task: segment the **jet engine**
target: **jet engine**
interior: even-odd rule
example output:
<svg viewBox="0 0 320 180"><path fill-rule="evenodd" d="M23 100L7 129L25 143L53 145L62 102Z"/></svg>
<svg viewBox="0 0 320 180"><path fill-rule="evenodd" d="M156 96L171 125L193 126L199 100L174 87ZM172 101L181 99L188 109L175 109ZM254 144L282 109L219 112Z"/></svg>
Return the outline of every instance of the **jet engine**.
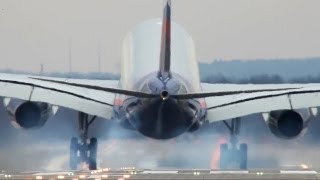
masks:
<svg viewBox="0 0 320 180"><path fill-rule="evenodd" d="M18 100L18 99L5 98L4 100L4 104L9 115L9 117L13 126L17 128L24 129L34 129L42 127L45 124L49 117L53 116L57 111L57 107L51 105L47 103Z"/></svg>
<svg viewBox="0 0 320 180"><path fill-rule="evenodd" d="M307 125L309 121L310 117L310 113L309 109L303 109L299 110L286 110L272 111L269 113L267 118L265 118L267 124L274 135L280 138L287 139L291 139L296 137L301 134Z"/></svg>

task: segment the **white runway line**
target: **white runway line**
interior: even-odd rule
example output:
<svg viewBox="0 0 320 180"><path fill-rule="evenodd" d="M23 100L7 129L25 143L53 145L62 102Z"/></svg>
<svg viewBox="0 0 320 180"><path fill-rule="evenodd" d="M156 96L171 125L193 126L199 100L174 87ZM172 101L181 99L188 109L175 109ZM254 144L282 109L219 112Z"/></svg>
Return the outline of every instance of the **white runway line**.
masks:
<svg viewBox="0 0 320 180"><path fill-rule="evenodd" d="M45 176L60 175L68 175L71 173L69 172L43 172L39 173L35 173L31 175L38 176Z"/></svg>
<svg viewBox="0 0 320 180"><path fill-rule="evenodd" d="M90 175L86 178L89 179L101 179L101 175Z"/></svg>
<svg viewBox="0 0 320 180"><path fill-rule="evenodd" d="M300 171L288 170L280 170L280 173L283 174L317 174L317 172L315 171L302 171L304 170Z"/></svg>
<svg viewBox="0 0 320 180"><path fill-rule="evenodd" d="M248 171L210 171L210 174L247 174L250 172Z"/></svg>
<svg viewBox="0 0 320 180"><path fill-rule="evenodd" d="M179 172L177 171L143 171L142 174L176 174Z"/></svg>

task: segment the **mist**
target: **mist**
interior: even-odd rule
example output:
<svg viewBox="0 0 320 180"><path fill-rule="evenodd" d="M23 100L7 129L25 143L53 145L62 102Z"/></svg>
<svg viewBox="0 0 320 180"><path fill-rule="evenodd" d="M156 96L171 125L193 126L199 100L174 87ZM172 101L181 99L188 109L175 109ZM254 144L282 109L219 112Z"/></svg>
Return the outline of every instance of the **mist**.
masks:
<svg viewBox="0 0 320 180"><path fill-rule="evenodd" d="M236 1L221 1L203 0L201 3L189 0L177 0L173 5L173 19L185 27L190 32L197 46L198 59L204 64L200 65L202 79L211 82L227 83L236 81L240 83L249 83L256 80L247 77L258 76L258 82L264 79L267 83L299 82L311 82L304 77L312 76L314 82L320 82L319 67L319 49L320 45L319 32L319 1L285 0L251 1L246 0ZM67 77L88 78L80 73L96 71L100 67L97 59L101 58L101 70L112 73L90 75L97 79L119 78L122 39L132 26L144 20L162 16L162 1L151 1L147 0L133 1L45 1L41 0L25 1L1 0L0 5L0 49L1 69L12 69L37 73L42 70L46 73L58 71L50 75L58 77L66 76L60 72L74 72ZM98 167L118 168L132 166L139 168L161 169L198 168L218 168L219 144L228 141L229 135L226 127L220 122L203 127L195 133L187 133L175 139L160 141L147 138L136 132L123 129L116 123L98 118L91 128L91 136L98 137ZM1 102L0 104L0 170L13 171L47 171L68 169L70 138L78 136L77 127L77 112L62 107L56 116L49 119L45 126L39 129L26 131L13 128ZM319 167L318 144L319 116L311 120L307 132L294 140L281 140L272 135L260 115L251 115L243 118L239 142L249 143L249 168L280 168L297 167L304 163L313 168ZM258 56L265 59L282 58L291 58L284 63L276 59L269 65L253 62ZM248 62L211 63L213 59L248 59ZM316 57L303 62L301 57ZM212 78L212 72L218 73ZM73 58L68 57L71 52ZM72 59L72 66L68 65ZM294 62L291 57L297 58Z"/></svg>
<svg viewBox="0 0 320 180"><path fill-rule="evenodd" d="M168 140L155 140L145 137L137 132L124 129L115 122L98 118L90 128L90 137L98 137L98 167L117 169L124 167L134 167L144 169L219 169L219 144L228 142L229 132L222 122L202 126L199 130L193 133L186 133L176 138ZM19 172L24 171L46 171L65 170L69 169L69 153L70 139L78 136L77 111L61 107L56 115L48 120L42 128L34 130L25 130L15 129L11 124L4 106L0 102L0 170ZM312 168L320 168L318 153L320 148L318 144L320 124L320 116L311 118L308 128L297 138L290 140L279 139L272 134L259 113L242 118L241 131L239 137L239 143L248 143L248 169L255 169L260 168L264 169L299 168L303 163ZM300 82L318 82L320 76L316 75L310 76L302 76L296 80L277 75L269 75L263 74L250 77L246 79L231 78L223 74L210 76L207 80L211 83L265 83ZM95 73L84 74L78 73L52 73L46 75L60 77L107 79L117 79L118 75L107 73L103 74ZM14 73L30 73L13 71ZM13 72L7 69L6 73Z"/></svg>
<svg viewBox="0 0 320 180"><path fill-rule="evenodd" d="M228 141L229 135L226 127L221 123L217 123L205 126L194 133L188 133L170 140L155 140L147 138L136 132L123 129L116 123L101 119L97 119L91 128L91 136L98 137L99 141L98 148L98 167L105 168L119 169L123 167L132 167L144 169L215 169L219 168L218 164L219 152L219 144ZM0 107L1 122L0 133L0 170L19 172L24 171L46 171L67 170L69 165L69 145L71 137L77 136L77 113L69 109L61 108L56 116L48 120L44 127L36 130L20 130L16 129L11 126L2 104ZM310 168L315 168L319 167L319 160L318 153L320 149L317 143L318 135L320 124L318 120L320 117L311 119L307 132L293 140L282 140L275 137L270 131L260 115L252 115L245 117L242 121L241 132L239 136L239 142L249 143L249 151L248 168L252 169L261 168L271 169L288 168L299 168L301 164L307 164Z"/></svg>

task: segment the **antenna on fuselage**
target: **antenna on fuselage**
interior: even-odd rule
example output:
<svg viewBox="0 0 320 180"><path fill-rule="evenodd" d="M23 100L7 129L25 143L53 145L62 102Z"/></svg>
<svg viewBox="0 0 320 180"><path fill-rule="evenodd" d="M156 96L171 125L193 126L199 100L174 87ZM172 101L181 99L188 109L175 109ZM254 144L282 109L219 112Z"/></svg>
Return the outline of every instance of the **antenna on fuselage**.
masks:
<svg viewBox="0 0 320 180"><path fill-rule="evenodd" d="M97 51L98 65L98 72L101 73L101 48L100 39L97 39Z"/></svg>
<svg viewBox="0 0 320 180"><path fill-rule="evenodd" d="M43 76L44 74L44 64L42 63L40 63L40 67L39 76Z"/></svg>
<svg viewBox="0 0 320 180"><path fill-rule="evenodd" d="M71 74L72 70L72 39L70 36L68 39L68 55L69 69L69 76Z"/></svg>
<svg viewBox="0 0 320 180"><path fill-rule="evenodd" d="M170 77L170 73L171 55L171 0L166 0L165 6L164 7L164 11L162 23L161 45L160 56L160 62L159 77L163 79L166 79Z"/></svg>

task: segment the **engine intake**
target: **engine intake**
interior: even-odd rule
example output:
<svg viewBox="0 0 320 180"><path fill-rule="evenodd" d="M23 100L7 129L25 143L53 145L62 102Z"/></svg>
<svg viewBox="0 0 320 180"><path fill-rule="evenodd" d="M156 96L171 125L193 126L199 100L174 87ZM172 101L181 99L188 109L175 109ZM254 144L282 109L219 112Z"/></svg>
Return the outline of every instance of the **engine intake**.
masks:
<svg viewBox="0 0 320 180"><path fill-rule="evenodd" d="M50 104L47 103L37 102L24 101L15 99L10 99L9 101L5 102L6 108L8 113L11 120L12 125L17 128L28 129L39 128L43 126L46 122L50 116L52 116L55 112Z"/></svg>
<svg viewBox="0 0 320 180"><path fill-rule="evenodd" d="M286 139L291 139L296 137L301 133L305 126L305 122L302 116L297 112L293 110L282 110L280 111L274 111L270 112L269 117L270 118L266 121L272 133L278 137Z"/></svg>

